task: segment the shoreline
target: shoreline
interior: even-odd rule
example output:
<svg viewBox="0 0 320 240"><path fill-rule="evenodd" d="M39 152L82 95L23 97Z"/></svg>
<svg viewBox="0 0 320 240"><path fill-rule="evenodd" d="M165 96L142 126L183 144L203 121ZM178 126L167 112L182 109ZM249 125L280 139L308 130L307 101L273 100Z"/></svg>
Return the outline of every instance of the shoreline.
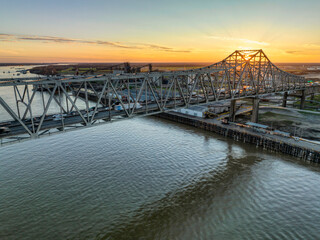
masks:
<svg viewBox="0 0 320 240"><path fill-rule="evenodd" d="M254 132L247 129L242 129L236 126L221 124L219 121L210 119L202 119L195 117L185 115L180 113L172 112L162 113L155 116L183 124L184 124L212 132L233 139L237 141L243 141L244 143L248 143L253 144L264 149L285 154L299 158L303 160L312 162L316 163L320 163L320 145L311 143L306 143L301 141L297 141L283 137L276 136L259 133Z"/></svg>

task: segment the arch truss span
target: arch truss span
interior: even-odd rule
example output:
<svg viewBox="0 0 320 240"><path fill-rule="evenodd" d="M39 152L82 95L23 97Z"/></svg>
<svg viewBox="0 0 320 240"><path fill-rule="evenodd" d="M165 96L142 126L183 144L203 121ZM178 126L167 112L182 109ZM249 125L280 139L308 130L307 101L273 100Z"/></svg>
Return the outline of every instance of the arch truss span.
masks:
<svg viewBox="0 0 320 240"><path fill-rule="evenodd" d="M0 124L3 129L0 138L20 139L41 136L54 131L60 132L81 127L85 127L120 119L155 114L193 105L198 105L220 100L250 97L257 97L265 94L305 89L307 85L306 80L302 77L288 73L280 69L271 62L262 50L237 50L220 62L204 67L192 70L183 71L113 74L90 76L55 76L43 78L28 78L0 79L0 89L5 89L6 95L0 94L0 107L1 115L5 116Z"/></svg>

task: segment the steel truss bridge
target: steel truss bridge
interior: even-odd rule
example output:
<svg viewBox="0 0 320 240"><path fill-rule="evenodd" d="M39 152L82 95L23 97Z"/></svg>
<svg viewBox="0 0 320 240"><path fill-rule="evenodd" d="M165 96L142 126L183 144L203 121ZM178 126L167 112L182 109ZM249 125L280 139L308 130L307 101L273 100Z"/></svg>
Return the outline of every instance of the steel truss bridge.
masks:
<svg viewBox="0 0 320 240"><path fill-rule="evenodd" d="M9 132L0 134L1 142L33 138L52 133L52 131L62 131L95 125L119 119L155 114L193 105L197 105L227 99L235 99L251 97L259 97L260 95L306 89L308 85L303 77L297 76L286 72L280 69L271 62L262 50L239 50L234 52L222 61L208 66L192 70L182 71L140 73L110 74L91 76L81 76L34 78L0 79L0 89L5 89L6 95L0 96L0 105L4 111L12 119L0 123L0 127L4 125ZM113 109L115 104L119 105L117 110Z"/></svg>

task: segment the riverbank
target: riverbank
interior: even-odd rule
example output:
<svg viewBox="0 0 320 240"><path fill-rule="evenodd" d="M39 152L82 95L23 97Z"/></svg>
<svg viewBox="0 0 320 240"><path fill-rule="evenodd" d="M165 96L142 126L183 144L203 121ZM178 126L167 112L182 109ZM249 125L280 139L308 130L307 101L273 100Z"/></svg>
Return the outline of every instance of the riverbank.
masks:
<svg viewBox="0 0 320 240"><path fill-rule="evenodd" d="M261 133L258 134L250 129L244 129L238 126L227 124L229 125L221 124L219 121L211 119L204 119L196 117L189 116L179 113L173 112L168 113L162 113L157 115L158 117L163 118L192 126L212 132L231 138L237 141L242 141L246 143L254 144L258 147L276 152L282 153L296 157L300 159L317 163L320 163L320 145L308 142L301 141L297 141L290 138Z"/></svg>
<svg viewBox="0 0 320 240"><path fill-rule="evenodd" d="M285 108L277 106L265 106L261 105L259 111L259 123L269 126L278 130L291 133L294 136L305 138L315 141L320 141L320 128L319 124L320 118L320 112L290 108ZM241 123L245 123L250 120L250 114L246 113L241 115L237 117L237 122Z"/></svg>

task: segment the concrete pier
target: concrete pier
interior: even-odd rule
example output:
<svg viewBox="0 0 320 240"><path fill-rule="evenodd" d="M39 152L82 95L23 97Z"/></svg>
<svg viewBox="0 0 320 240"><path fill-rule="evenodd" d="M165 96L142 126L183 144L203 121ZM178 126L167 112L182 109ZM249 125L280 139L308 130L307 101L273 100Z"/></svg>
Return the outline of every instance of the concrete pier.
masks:
<svg viewBox="0 0 320 240"><path fill-rule="evenodd" d="M306 95L305 90L301 90L301 96L300 105L300 109L304 109L305 105L305 97Z"/></svg>
<svg viewBox="0 0 320 240"><path fill-rule="evenodd" d="M315 93L311 93L310 96L310 100L314 100Z"/></svg>
<svg viewBox="0 0 320 240"><path fill-rule="evenodd" d="M229 121L234 122L235 122L236 112L236 99L232 99L230 105L229 120Z"/></svg>
<svg viewBox="0 0 320 240"><path fill-rule="evenodd" d="M253 102L253 108L251 118L251 122L257 123L258 122L259 106L260 99L258 98L252 98Z"/></svg>
<svg viewBox="0 0 320 240"><path fill-rule="evenodd" d="M286 107L287 105L288 92L284 92L282 104L282 107Z"/></svg>

